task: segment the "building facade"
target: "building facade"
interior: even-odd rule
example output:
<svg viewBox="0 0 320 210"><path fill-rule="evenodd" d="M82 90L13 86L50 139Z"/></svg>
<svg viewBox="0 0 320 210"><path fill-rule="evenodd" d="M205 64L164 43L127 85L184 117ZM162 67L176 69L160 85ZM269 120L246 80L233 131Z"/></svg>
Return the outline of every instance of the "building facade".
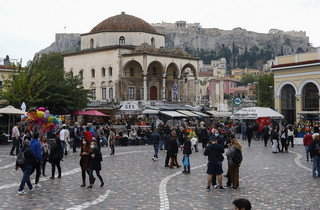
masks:
<svg viewBox="0 0 320 210"><path fill-rule="evenodd" d="M197 104L199 97L198 77L199 59L190 57L188 53L181 49L169 50L165 48L165 36L157 32L152 26L141 19L121 12L121 14L108 18L96 26L88 33L81 35L81 52L64 54L64 67L66 71L72 69L75 74L82 74L84 88L92 90L92 101L107 102L139 101L142 106L151 101L180 102L192 102Z"/></svg>
<svg viewBox="0 0 320 210"><path fill-rule="evenodd" d="M319 120L320 73L320 47L315 52L311 52L278 57L275 58L275 65L270 69L274 74L274 93L275 109L282 114L288 122L293 122L303 120Z"/></svg>

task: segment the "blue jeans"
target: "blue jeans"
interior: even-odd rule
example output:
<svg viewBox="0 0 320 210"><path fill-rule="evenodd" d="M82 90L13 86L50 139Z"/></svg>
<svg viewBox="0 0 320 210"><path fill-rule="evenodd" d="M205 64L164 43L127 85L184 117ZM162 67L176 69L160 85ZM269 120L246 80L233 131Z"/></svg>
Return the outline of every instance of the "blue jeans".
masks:
<svg viewBox="0 0 320 210"><path fill-rule="evenodd" d="M246 140L246 133L244 132L242 132L242 140Z"/></svg>
<svg viewBox="0 0 320 210"><path fill-rule="evenodd" d="M159 143L159 147L162 151L163 147L163 142L161 138L160 138Z"/></svg>
<svg viewBox="0 0 320 210"><path fill-rule="evenodd" d="M144 142L146 145L148 142L148 138L146 137L141 137L141 138Z"/></svg>
<svg viewBox="0 0 320 210"><path fill-rule="evenodd" d="M319 156L315 155L314 157L313 155L313 166L312 170L313 174L313 177L316 177L316 171L317 171L319 178L320 176L320 160Z"/></svg>
<svg viewBox="0 0 320 210"><path fill-rule="evenodd" d="M93 170L89 169L89 177L90 185L93 185ZM96 172L97 177L98 177L101 182L101 183L105 183L104 182L100 174L100 170L95 170Z"/></svg>
<svg viewBox="0 0 320 210"><path fill-rule="evenodd" d="M63 149L63 153L65 153L66 147L66 142L65 141L61 141L62 149Z"/></svg>
<svg viewBox="0 0 320 210"><path fill-rule="evenodd" d="M19 187L19 191L20 191L24 190L25 184L26 182L29 188L30 189L34 188L33 187L30 181L30 175L32 166L31 165L27 165L23 168L22 169L23 173L23 177L21 183Z"/></svg>
<svg viewBox="0 0 320 210"><path fill-rule="evenodd" d="M153 144L153 145L155 152L153 157L158 158L159 144Z"/></svg>
<svg viewBox="0 0 320 210"><path fill-rule="evenodd" d="M308 161L309 160L309 156L310 152L309 153L310 146L308 145L309 146L305 146L306 153L306 157Z"/></svg>

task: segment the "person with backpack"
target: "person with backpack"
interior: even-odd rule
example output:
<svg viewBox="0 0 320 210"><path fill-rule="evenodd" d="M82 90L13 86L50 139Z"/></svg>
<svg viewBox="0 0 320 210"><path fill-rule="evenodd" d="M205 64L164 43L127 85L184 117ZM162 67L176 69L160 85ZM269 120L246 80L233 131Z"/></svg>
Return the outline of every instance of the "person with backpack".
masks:
<svg viewBox="0 0 320 210"><path fill-rule="evenodd" d="M50 145L47 143L46 138L45 136L42 136L40 140L41 146L41 154L43 158L42 167L41 165L42 172L42 176L46 176L45 174L45 170L46 164L49 160L50 149Z"/></svg>
<svg viewBox="0 0 320 210"><path fill-rule="evenodd" d="M231 136L231 144L226 154L228 163L228 171L229 171L232 184L233 184L232 189L237 189L237 188L239 185L239 168L242 161L242 146L237 139L233 136Z"/></svg>
<svg viewBox="0 0 320 210"><path fill-rule="evenodd" d="M55 167L57 167L58 171L58 178L61 178L61 170L60 161L62 160L63 156L63 149L60 138L57 136L56 136L53 144L52 145L50 152L50 157L49 159L52 166L52 175L50 178L50 179L54 179L55 177Z"/></svg>
<svg viewBox="0 0 320 210"><path fill-rule="evenodd" d="M32 183L31 185L30 176L32 167L36 161L36 157L35 156L30 148L30 144L29 140L25 140L24 142L24 146L20 151L17 158L16 168L15 168L17 171L19 166L22 169L23 173L23 177L20 184L18 192L19 195L27 194L26 193L24 190L24 189L26 182L29 188L31 192L32 191L34 190ZM23 164L21 165L18 164L19 160L18 160L20 157L23 158Z"/></svg>
<svg viewBox="0 0 320 210"><path fill-rule="evenodd" d="M43 187L39 183L38 184L41 173L41 164L43 160L41 153L41 145L38 139L39 137L39 133L35 131L33 133L33 137L31 141L30 142L30 148L33 152L37 159L36 160L34 163L33 167L31 171L31 175L35 170L36 172L35 183L35 187L38 188Z"/></svg>
<svg viewBox="0 0 320 210"><path fill-rule="evenodd" d="M102 155L97 146L97 143L94 141L92 141L90 145L90 148L88 156L89 158L88 169L89 167L89 177L90 185L86 188L92 189L94 183L93 172L94 171L96 171L96 174L97 176L101 182L100 188L104 186L104 182L100 174L101 168Z"/></svg>
<svg viewBox="0 0 320 210"><path fill-rule="evenodd" d="M70 136L73 140L73 153L77 153L76 148L78 146L80 138L81 138L81 132L79 127L78 126L78 122L75 122L74 127L71 129Z"/></svg>

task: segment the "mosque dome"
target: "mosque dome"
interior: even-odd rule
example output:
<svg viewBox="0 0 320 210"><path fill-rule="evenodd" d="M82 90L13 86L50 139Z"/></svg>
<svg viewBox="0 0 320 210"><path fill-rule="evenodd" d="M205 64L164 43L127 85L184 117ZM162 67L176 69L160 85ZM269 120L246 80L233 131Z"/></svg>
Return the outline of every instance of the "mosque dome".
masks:
<svg viewBox="0 0 320 210"><path fill-rule="evenodd" d="M113 16L106 19L94 27L90 32L90 33L109 32L144 32L148 33L159 34L150 24L143 20L134 16L125 14L125 12L123 12L119 15Z"/></svg>

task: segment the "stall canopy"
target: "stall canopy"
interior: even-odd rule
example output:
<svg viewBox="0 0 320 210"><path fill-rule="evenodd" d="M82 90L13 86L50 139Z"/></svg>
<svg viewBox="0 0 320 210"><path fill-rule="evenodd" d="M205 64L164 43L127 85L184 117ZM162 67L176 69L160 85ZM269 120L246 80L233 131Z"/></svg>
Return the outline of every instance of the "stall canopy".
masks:
<svg viewBox="0 0 320 210"><path fill-rule="evenodd" d="M161 114L168 116L172 118L187 117L187 116L178 112L174 111L160 111L160 115Z"/></svg>
<svg viewBox="0 0 320 210"><path fill-rule="evenodd" d="M198 117L200 116L196 114L187 110L177 110L177 112L181 113L189 117Z"/></svg>
<svg viewBox="0 0 320 210"><path fill-rule="evenodd" d="M8 114L9 116L8 131L8 135L10 132L10 115L24 115L27 113L10 105L8 106L7 106L3 108L0 109L0 114Z"/></svg>
<svg viewBox="0 0 320 210"><path fill-rule="evenodd" d="M149 109L144 109L146 110L142 111L142 114L158 114L159 112L159 110Z"/></svg>
<svg viewBox="0 0 320 210"><path fill-rule="evenodd" d="M95 116L108 116L106 115L105 114L98 111L94 109L92 110L86 111L86 114L84 115Z"/></svg>
<svg viewBox="0 0 320 210"><path fill-rule="evenodd" d="M81 110L77 110L79 111L75 111L72 115L86 115L86 112Z"/></svg>
<svg viewBox="0 0 320 210"><path fill-rule="evenodd" d="M270 108L262 107L246 107L248 108L243 108L231 116L231 119L250 119L254 120L263 117L270 117L270 119L282 119L285 117L279 113L275 111Z"/></svg>
<svg viewBox="0 0 320 210"><path fill-rule="evenodd" d="M200 116L207 117L209 117L209 115L199 112L195 111L191 111L194 113Z"/></svg>
<svg viewBox="0 0 320 210"><path fill-rule="evenodd" d="M207 111L208 113L213 115L215 117L229 117L233 114L230 112L225 112L211 111Z"/></svg>

